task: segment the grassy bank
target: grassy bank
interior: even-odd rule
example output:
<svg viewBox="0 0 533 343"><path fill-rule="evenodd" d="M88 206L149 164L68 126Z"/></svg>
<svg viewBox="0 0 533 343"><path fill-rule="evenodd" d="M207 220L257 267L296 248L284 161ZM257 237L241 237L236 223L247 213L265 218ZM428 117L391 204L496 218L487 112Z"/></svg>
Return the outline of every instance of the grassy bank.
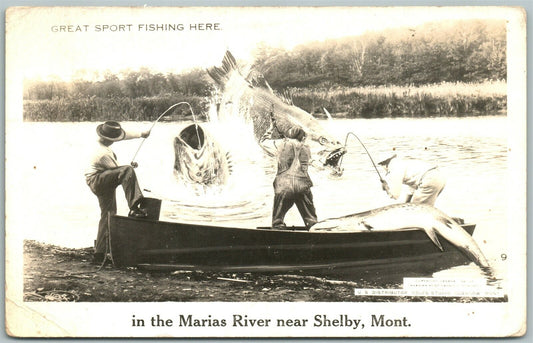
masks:
<svg viewBox="0 0 533 343"><path fill-rule="evenodd" d="M23 116L26 121L55 121L59 122L72 121L102 121L106 120L131 121L151 121L155 119L172 105L176 103L185 101L191 104L195 115L200 116L206 111L206 99L198 96L192 96L188 97L181 95L167 95L156 97L149 97L129 98L125 97L117 98L101 98L97 97L85 98L58 98L51 100L24 100ZM186 106L177 106L170 114L175 115L177 117L190 118L190 109Z"/></svg>
<svg viewBox="0 0 533 343"><path fill-rule="evenodd" d="M498 81L496 82L472 83L445 83L429 85L418 87L405 87L393 86L323 89L292 89L291 93L294 104L311 113L323 114L323 107L331 113L341 114L350 118L408 117L459 116L492 114L506 112L507 104L507 90L505 82Z"/></svg>
<svg viewBox="0 0 533 343"><path fill-rule="evenodd" d="M323 115L323 107L335 116L342 116L350 118L409 117L458 116L484 115L506 112L507 102L506 82L485 82L472 84L462 83L444 83L419 87L400 87L396 86L352 88L295 88L290 91L294 104L313 114ZM56 98L52 100L24 100L24 121L94 121L113 120L152 121L173 104L183 101L189 102L198 118L205 119L209 99L202 96L165 95L164 96L131 98L124 97L104 98L97 97L83 98ZM175 118L189 119L190 112L187 106L175 108L173 113Z"/></svg>

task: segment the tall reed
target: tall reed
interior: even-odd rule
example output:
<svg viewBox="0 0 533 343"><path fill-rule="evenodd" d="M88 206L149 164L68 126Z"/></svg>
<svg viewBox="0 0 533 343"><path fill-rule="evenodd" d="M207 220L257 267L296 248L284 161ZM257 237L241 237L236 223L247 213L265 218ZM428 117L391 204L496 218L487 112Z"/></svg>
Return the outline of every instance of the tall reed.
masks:
<svg viewBox="0 0 533 343"><path fill-rule="evenodd" d="M94 97L88 98L56 98L52 100L24 100L23 117L25 121L103 121L107 120L130 121L150 121L154 120L162 113L172 105L179 102L186 101L190 103L195 113L201 116L206 112L206 102L205 98L196 96L170 95L165 96L132 98L125 97L105 98ZM190 115L188 107L177 107L168 115L174 115L177 117L186 118Z"/></svg>
<svg viewBox="0 0 533 343"><path fill-rule="evenodd" d="M325 107L329 112L354 118L397 117L457 116L472 115L481 115L505 112L507 104L507 87L504 81L488 81L483 83L444 83L413 87L392 86L340 88L324 88L304 89L294 88L290 91L294 104L312 113L321 113Z"/></svg>

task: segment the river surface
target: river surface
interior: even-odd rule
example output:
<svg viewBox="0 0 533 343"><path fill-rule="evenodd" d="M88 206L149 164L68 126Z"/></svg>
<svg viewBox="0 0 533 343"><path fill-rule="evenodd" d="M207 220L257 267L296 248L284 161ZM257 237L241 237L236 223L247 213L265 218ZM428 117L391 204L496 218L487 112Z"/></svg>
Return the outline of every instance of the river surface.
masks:
<svg viewBox="0 0 533 343"><path fill-rule="evenodd" d="M447 185L435 205L446 213L477 224L474 238L493 266L498 278L505 279L505 265L508 197L507 190L507 116L486 116L463 118L401 119L366 119L322 121L324 125L343 143L348 132L352 132L360 138L376 162L393 151L401 155L436 162L447 176ZM15 217L9 230L16 230L25 238L72 248L92 246L96 235L99 216L98 202L85 183L83 174L97 139L95 131L97 123L18 123L10 126L5 145L24 143L17 147L17 157L7 161L8 210L16 208L15 213L5 213ZM266 226L270 224L273 193L274 164L263 153L252 138L250 127L244 123L219 122L201 123L232 155L233 172L227 185L217 189L199 189L185 186L177 182L172 173L174 160L173 138L188 122L158 122L134 159L140 165L136 170L144 195L163 198L161 220L245 227ZM310 170L314 185L313 192L319 220L359 212L393 203L382 190L377 173L360 143L351 137L347 142L348 152L342 160L343 177L332 177L328 171ZM122 164L129 164L143 140L137 139L115 143L112 147ZM480 270L472 264L445 271L439 275L479 276ZM285 218L288 225L302 225L301 218L294 207ZM119 214L127 214L127 208L121 188L117 192ZM122 126L133 130L149 128L152 123L126 122Z"/></svg>

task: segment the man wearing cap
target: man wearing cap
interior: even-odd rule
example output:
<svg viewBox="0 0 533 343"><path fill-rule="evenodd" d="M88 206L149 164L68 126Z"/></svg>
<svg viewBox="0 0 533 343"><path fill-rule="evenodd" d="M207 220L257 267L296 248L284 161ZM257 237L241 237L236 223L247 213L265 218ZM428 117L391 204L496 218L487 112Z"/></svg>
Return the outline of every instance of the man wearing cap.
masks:
<svg viewBox="0 0 533 343"><path fill-rule="evenodd" d="M95 260L102 260L106 251L107 237L107 222L108 212L115 214L117 209L116 200L116 188L120 185L122 185L128 205L130 209L129 214L130 217L142 218L147 216L146 211L140 207L143 196L137 181L136 174L132 166L127 165L119 166L116 156L110 147L113 143L118 141L136 138L145 138L149 136L150 131L145 131L141 133L135 133L125 132L119 123L114 121L108 121L97 126L96 131L99 137L97 146L88 168L85 174L86 182L90 189L98 198L101 214L96 242Z"/></svg>
<svg viewBox="0 0 533 343"><path fill-rule="evenodd" d="M310 149L305 142L306 134L304 130L297 126L292 127L288 132L285 138L272 140L272 135L274 127L274 122L271 126L261 138L259 142L262 148L271 156L277 156L277 174L274 181L274 200L272 218L272 227L278 229L285 229L284 217L289 210L295 203L307 229L317 222L317 216L313 201L313 196L311 192L311 188L313 184L308 173L308 167L311 162L311 156Z"/></svg>
<svg viewBox="0 0 533 343"><path fill-rule="evenodd" d="M404 199L400 199L404 202L422 203L434 206L437 198L444 188L446 182L445 178L437 166L422 161L402 159L395 154L378 163L385 169L386 173L385 180L382 180L382 187L392 198L399 199L403 184L409 189Z"/></svg>

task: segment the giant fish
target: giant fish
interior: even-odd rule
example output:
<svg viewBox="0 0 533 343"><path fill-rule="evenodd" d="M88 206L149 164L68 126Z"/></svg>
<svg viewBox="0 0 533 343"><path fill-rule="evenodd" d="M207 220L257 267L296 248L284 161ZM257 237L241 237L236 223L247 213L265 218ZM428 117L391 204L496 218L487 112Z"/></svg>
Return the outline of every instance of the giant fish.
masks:
<svg viewBox="0 0 533 343"><path fill-rule="evenodd" d="M340 230L349 231L373 231L377 230L384 231L395 231L416 228L424 230L433 243L442 251L442 246L438 239L437 234L445 239L455 246L473 261L486 271L490 271L490 267L488 261L471 235L466 232L456 221L441 211L434 207L426 204L403 203L390 205L364 212L336 218L332 218L321 221L314 225L311 229L313 231L336 231Z"/></svg>
<svg viewBox="0 0 533 343"><path fill-rule="evenodd" d="M174 173L176 177L190 184L197 184L206 186L225 185L231 172L231 164L229 154L223 150L216 140L204 129L199 124L191 124L183 129L174 140L175 159L174 168Z"/></svg>
<svg viewBox="0 0 533 343"><path fill-rule="evenodd" d="M219 117L230 116L240 116L252 121L255 139L259 140L273 122L277 133L277 137L284 137L292 126L297 125L303 128L310 140L319 144L321 148L320 154L323 165L334 169L339 167L340 157L346 153L345 147L322 126L319 121L306 111L294 105L284 97L276 95L262 75L254 70L247 73L246 77L242 75L235 59L231 53L227 50L220 67L213 67L207 70L208 73L222 92L220 102L220 110Z"/></svg>

